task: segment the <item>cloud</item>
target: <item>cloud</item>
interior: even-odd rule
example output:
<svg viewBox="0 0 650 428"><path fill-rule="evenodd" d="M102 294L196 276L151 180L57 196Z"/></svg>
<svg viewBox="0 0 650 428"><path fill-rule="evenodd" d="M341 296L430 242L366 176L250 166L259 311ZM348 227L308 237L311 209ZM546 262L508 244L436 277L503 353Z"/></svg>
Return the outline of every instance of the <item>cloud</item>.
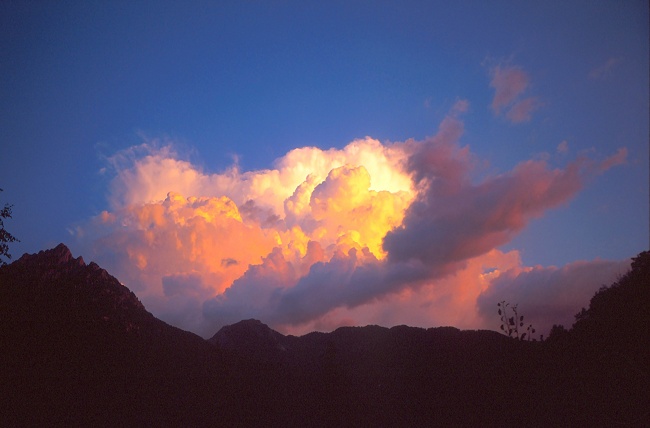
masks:
<svg viewBox="0 0 650 428"><path fill-rule="evenodd" d="M314 227L302 227L320 238L329 237L329 241L340 240L346 236L343 231L351 231L350 239L355 242L363 242L375 256L383 256L382 245L382 239L385 232L400 225L403 217L403 213L412 199L409 192L401 192L393 193L384 190L379 192L370 190L370 182L371 178L364 166L353 166L347 165L331 170L325 181L316 186L311 193L309 204L310 222Z"/></svg>
<svg viewBox="0 0 650 428"><path fill-rule="evenodd" d="M603 172L615 166L621 165L626 162L628 152L627 148L623 147L624 148L619 148L615 154L607 158L599 164L599 171Z"/></svg>
<svg viewBox="0 0 650 428"><path fill-rule="evenodd" d="M534 97L529 97L517 102L510 108L506 114L506 116L511 122L515 123L519 123L529 121L531 118L531 113L539 107L540 105L539 101Z"/></svg>
<svg viewBox="0 0 650 428"><path fill-rule="evenodd" d="M539 334L548 334L553 324L561 324L568 328L573 324L575 316L583 307L587 307L592 296L601 286L610 284L629 269L631 260L619 261L593 260L595 261L577 261L560 268L552 266L548 267L539 266L527 268L515 267L503 273L491 281L489 286L477 299L478 313L486 320L495 319L497 303L504 300L513 304L518 304L519 313L525 316L525 322L532 322Z"/></svg>
<svg viewBox="0 0 650 428"><path fill-rule="evenodd" d="M609 261L599 260L574 262L562 267L527 267L522 263L519 252L514 250L505 253L495 248L482 255L467 260L463 267L443 278L417 281L417 286L405 287L386 298L373 300L358 306L339 306L307 323L296 325L289 330L295 334L303 334L316 330L330 330L345 325L360 325L375 324L389 326L405 324L424 327L449 325L465 329L488 329L497 330L500 322L496 310L496 303L505 300L518 305L527 323L532 323L537 331L537 338L541 334L547 336L552 324L572 325L576 313L585 306L598 288L605 284L609 284L629 268L630 261ZM300 305L291 305L295 312L301 312ZM313 298L313 302L319 302L318 298Z"/></svg>
<svg viewBox="0 0 650 428"><path fill-rule="evenodd" d="M605 63L599 66L592 69L588 74L588 78L591 80L602 80L608 77L612 72L615 67L620 63L622 59L613 57L608 59Z"/></svg>
<svg viewBox="0 0 650 428"><path fill-rule="evenodd" d="M391 231L385 236L384 247L392 261L419 260L442 274L455 269L455 264L482 254L507 242L531 220L540 216L547 210L566 202L581 189L586 171L585 161L578 160L568 165L564 170L550 168L544 160L531 160L520 163L510 172L488 178L478 184L471 181L472 157L467 147L461 147L458 143L462 130L462 123L456 118L448 117L442 124L438 135L420 144L412 156L409 164L417 184L421 190L416 200L409 206L401 227Z"/></svg>
<svg viewBox="0 0 650 428"><path fill-rule="evenodd" d="M220 173L206 173L188 161L181 159L177 151L170 145L154 140L122 151L107 159L115 175L110 185L109 201L112 208L164 200L168 192L173 191L182 195L227 196L240 206L252 199L258 207L271 210L276 214L283 214L284 202L310 174L317 183L324 180L332 169L346 165L363 165L372 177L371 190L410 191L410 179L400 168L406 156L399 145L384 145L371 137L353 141L340 150L335 149L323 150L316 147L306 147L295 149L276 161L273 169L243 172L235 165Z"/></svg>
<svg viewBox="0 0 650 428"><path fill-rule="evenodd" d="M431 278L419 279L409 286L397 290L385 298L373 300L355 308L343 307L330 311L325 319L333 325L340 325L346 322L352 322L358 324L376 324L390 326L404 324L425 327L447 325L455 326L459 328L495 328L491 320L483 320L476 311L476 299L489 284L490 279L502 272L522 265L518 251L503 252L494 249L485 254L468 260L455 272L441 278ZM318 323L306 325L301 331L305 332L317 327Z"/></svg>
<svg viewBox="0 0 650 428"><path fill-rule="evenodd" d="M512 66L507 66L503 67L499 65L491 69L492 78L490 85L495 91L491 106L494 111L499 114L503 108L512 104L527 88L529 84L529 79L528 74L518 67Z"/></svg>
<svg viewBox="0 0 650 428"><path fill-rule="evenodd" d="M568 143L566 140L563 140L557 147L557 153L562 154L566 154L568 151L569 150Z"/></svg>
<svg viewBox="0 0 650 428"><path fill-rule="evenodd" d="M112 210L103 212L79 230L78 237L86 242L92 255L137 293L150 310L176 320L192 320L193 325L183 324L183 328L204 332L214 327L204 325L207 320L180 316L178 307L196 307L213 298L230 299L230 303L219 306L228 309L237 300L242 308L230 312L246 313L244 300L237 297L237 290L252 290L258 300L269 296L251 284L257 280L268 288L275 284L290 285L308 274L312 265L321 261L328 262L338 254L348 255L353 248L369 260L385 257L381 243L386 231L400 224L403 214L413 197L412 182L404 167L407 155L404 144L382 144L370 138L353 141L342 149L323 150L309 147L294 150L276 161L275 169L241 172L234 166L222 173L208 174L180 157L173 147L147 143L116 154L110 160L114 173L109 196ZM187 296L180 293L184 281L187 285ZM282 266L288 267L281 277L277 275Z"/></svg>
<svg viewBox="0 0 650 428"><path fill-rule="evenodd" d="M280 248L276 247L263 259L261 264L251 265L243 275L234 281L231 287L215 297L205 301L202 309L203 314L210 323L216 325L224 325L234 323L243 319L253 318L262 319L266 322L272 322L268 319L274 314L273 308L276 297L285 287L293 287L298 277L298 273L292 263L286 260Z"/></svg>
<svg viewBox="0 0 650 428"><path fill-rule="evenodd" d="M517 251L502 253L498 248L548 210L570 201L589 178L624 161L625 148L599 163L583 155L563 168L554 168L542 160L526 160L503 174L477 178L481 162L469 147L459 144L465 127L460 117L469 107L468 101L459 100L440 124L437 134L427 139L383 144L369 137L353 141L341 149L324 150L313 147L296 148L274 162L272 169L241 172L236 164L221 173L208 173L181 157L172 146L150 142L125 150L109 159L113 177L108 194L111 208L77 228L84 255L99 262L137 293L148 309L164 320L207 337L221 326L246 318L256 317L284 332L295 333L349 323L408 323L425 326L447 324L474 329L488 325L476 305L479 296L504 287L494 282L504 272L525 272Z"/></svg>
<svg viewBox="0 0 650 428"><path fill-rule="evenodd" d="M491 106L494 113L498 116L505 112L505 117L513 123L519 123L531 120L531 113L542 105L536 97L521 98L529 87L530 79L527 73L521 67L506 65L498 65L492 68L491 73L492 78L490 84L495 91Z"/></svg>

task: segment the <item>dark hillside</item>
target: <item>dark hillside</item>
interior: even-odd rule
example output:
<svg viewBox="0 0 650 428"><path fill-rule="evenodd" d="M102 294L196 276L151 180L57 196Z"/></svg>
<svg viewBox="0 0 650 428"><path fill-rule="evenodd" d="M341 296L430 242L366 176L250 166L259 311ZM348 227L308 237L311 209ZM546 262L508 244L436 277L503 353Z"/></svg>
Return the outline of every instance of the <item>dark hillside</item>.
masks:
<svg viewBox="0 0 650 428"><path fill-rule="evenodd" d="M265 415L266 421L289 422L311 421L312 426L428 426L443 423L458 426L499 426L505 413L511 422L523 423L559 424L574 411L571 402L564 399L564 391L556 390L553 375L547 371L541 358L541 343L516 341L492 331L462 331L449 327L425 329L401 326L390 329L376 326L340 328L331 333L314 333L301 337L283 336L257 321L248 320L225 328L212 338L211 342L223 341L224 334L231 334L226 354L239 377L238 385L248 391L244 396L249 397L257 406L270 409ZM241 335L241 348L236 346L235 331ZM260 339L256 348L252 336Z"/></svg>
<svg viewBox="0 0 650 428"><path fill-rule="evenodd" d="M246 320L223 328L208 341L163 323L145 310L135 295L96 264L74 258L62 244L54 249L26 256L0 269L0 426L279 426L366 426L389 427L436 426L648 426L648 364L649 252L638 255L630 272L597 293L569 331L557 327L546 342L520 341L492 331L461 331L452 327L429 328L365 326L340 328L330 333L311 333L301 337L281 335L258 320Z"/></svg>
<svg viewBox="0 0 650 428"><path fill-rule="evenodd" d="M219 352L199 337L166 324L147 312L134 294L94 263L86 265L81 258L74 259L66 247L60 244L56 249L25 256L0 270L0 376L3 386L0 391L2 426L72 426L91 425L114 426L125 422L149 425L161 423L189 421L200 423L206 415L193 412L193 407L220 408L221 366Z"/></svg>
<svg viewBox="0 0 650 428"><path fill-rule="evenodd" d="M650 426L650 388L650 372L650 333L648 329L650 318L650 252L645 251L634 258L631 270L610 286L603 286L592 298L588 307L576 315L576 322L569 332L549 337L548 345L553 349L552 361L556 363L562 362L558 370L575 372L574 381L570 386L580 410L589 416L589 424L605 422L609 425Z"/></svg>

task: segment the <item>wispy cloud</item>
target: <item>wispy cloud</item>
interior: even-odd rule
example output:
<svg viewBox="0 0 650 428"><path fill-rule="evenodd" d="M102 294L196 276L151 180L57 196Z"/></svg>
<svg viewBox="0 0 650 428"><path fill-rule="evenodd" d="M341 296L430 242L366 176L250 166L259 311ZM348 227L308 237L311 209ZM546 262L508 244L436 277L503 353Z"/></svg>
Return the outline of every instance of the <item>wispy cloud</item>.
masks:
<svg viewBox="0 0 650 428"><path fill-rule="evenodd" d="M529 97L522 99L523 94L527 91L530 81L529 75L520 67L508 65L497 65L491 69L491 80L490 85L495 91L491 106L492 110L497 116L502 115L505 111L505 117L513 123L519 123L527 121L531 119L531 113L541 105L540 101L535 97Z"/></svg>
<svg viewBox="0 0 650 428"><path fill-rule="evenodd" d="M511 122L515 123L519 123L528 121L531 119L532 113L535 110L541 105L537 98L533 97L529 97L522 100L518 101L512 105L506 114L506 116Z"/></svg>
<svg viewBox="0 0 650 428"><path fill-rule="evenodd" d="M599 164L599 168L601 172L603 172L615 166L621 165L625 163L627 159L628 152L627 148L623 147L619 148L615 154L607 158Z"/></svg>
<svg viewBox="0 0 650 428"><path fill-rule="evenodd" d="M492 78L490 85L495 91L491 107L497 114L501 113L502 109L512 104L527 88L529 84L529 79L528 74L518 67L508 66L503 67L499 65L492 69Z"/></svg>
<svg viewBox="0 0 650 428"><path fill-rule="evenodd" d="M609 77L613 71L618 65L621 61L621 58L615 57L611 57L603 64L596 67L591 70L588 74L589 79L594 80L601 80Z"/></svg>

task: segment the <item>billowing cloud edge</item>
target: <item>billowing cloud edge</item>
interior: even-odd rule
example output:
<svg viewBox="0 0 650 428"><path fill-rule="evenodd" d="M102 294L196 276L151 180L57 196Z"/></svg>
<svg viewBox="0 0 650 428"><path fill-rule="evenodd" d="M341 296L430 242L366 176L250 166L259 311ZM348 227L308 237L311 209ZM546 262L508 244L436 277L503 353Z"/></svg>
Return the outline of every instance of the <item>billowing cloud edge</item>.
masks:
<svg viewBox="0 0 650 428"><path fill-rule="evenodd" d="M568 203L592 177L626 160L625 148L601 162L582 155L563 168L553 168L544 160L526 160L507 172L475 181L476 156L459 142L464 130L460 117L467 109L467 101L459 101L440 125L437 134L422 141L383 143L369 137L353 141L341 149L324 150L314 147L297 148L274 162L273 169L242 172L235 166L220 173L207 173L179 156L172 146L148 142L117 154L110 160L114 175L108 199L112 207L78 228L78 237L92 255L135 291L151 311L175 325L208 336L222 325L251 317L259 318L286 333L347 323L390 322L400 319L421 324L453 324L467 328L489 326L482 302L495 290L502 289L514 270L525 271L516 252L502 253L497 249L550 209ZM495 272L511 272L502 277Z"/></svg>

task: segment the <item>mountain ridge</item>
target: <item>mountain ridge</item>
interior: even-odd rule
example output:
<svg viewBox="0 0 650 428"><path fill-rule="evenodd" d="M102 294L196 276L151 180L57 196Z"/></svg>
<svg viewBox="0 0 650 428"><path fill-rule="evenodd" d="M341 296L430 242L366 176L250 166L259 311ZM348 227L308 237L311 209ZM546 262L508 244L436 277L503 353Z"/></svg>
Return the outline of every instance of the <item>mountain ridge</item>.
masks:
<svg viewBox="0 0 650 428"><path fill-rule="evenodd" d="M208 399L219 398L213 393L225 375L216 368L220 360L219 351L195 334L178 329L159 320L146 310L135 294L95 263L86 264L81 257L74 258L67 247L61 244L53 249L27 255L0 269L0 344L0 378L5 386L0 401L6 411L0 411L0 424L4 426L45 425L78 426L96 424L107 426L128 422L148 425L157 422L189 420L201 426L202 418L189 412L189 405L181 411L173 411L173 396L167 392L175 384L179 390L193 391L194 385L186 379L203 379L211 385L200 393L191 393L194 400L208 407ZM108 403L116 410L110 411L104 408Z"/></svg>
<svg viewBox="0 0 650 428"><path fill-rule="evenodd" d="M248 319L222 328L207 340L164 323L150 314L132 292L99 266L76 257L63 245L24 257L0 269L0 398L0 426L46 425L51 426L360 426L420 426L443 425L466 426L502 426L505 417L512 424L531 426L605 426L617 423L638 424L647 420L648 376L642 369L648 360L642 322L647 313L650 272L650 253L643 253L633 264L634 270L611 287L600 290L570 331L559 329L544 342L517 341L494 331L463 331L453 327L422 328L403 326L341 327L330 333L313 332L299 337L279 333L258 320Z"/></svg>

